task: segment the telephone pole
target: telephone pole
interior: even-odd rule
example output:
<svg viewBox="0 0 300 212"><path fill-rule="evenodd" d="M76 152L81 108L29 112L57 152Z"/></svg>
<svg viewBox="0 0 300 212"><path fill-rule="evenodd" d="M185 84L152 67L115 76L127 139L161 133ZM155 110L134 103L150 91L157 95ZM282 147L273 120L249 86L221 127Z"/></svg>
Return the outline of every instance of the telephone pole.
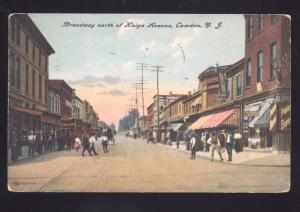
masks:
<svg viewBox="0 0 300 212"><path fill-rule="evenodd" d="M160 132L159 117L160 110L159 105L159 72L164 72L161 70L160 69L164 67L157 65L156 66L152 66L152 68L156 68L157 69L151 71L155 71L157 76L157 90L156 99L157 115L157 132L156 136L157 138L157 142L160 142L160 135L159 137Z"/></svg>
<svg viewBox="0 0 300 212"><path fill-rule="evenodd" d="M141 76L141 81L142 97L142 109L143 119L143 123L144 127L143 125L144 130L146 130L145 128L147 127L145 126L146 124L144 120L145 116L144 101L144 70L148 70L148 64L141 63L137 63L138 67L137 65L137 70L141 70L142 75ZM144 133L144 139L145 137L145 132Z"/></svg>

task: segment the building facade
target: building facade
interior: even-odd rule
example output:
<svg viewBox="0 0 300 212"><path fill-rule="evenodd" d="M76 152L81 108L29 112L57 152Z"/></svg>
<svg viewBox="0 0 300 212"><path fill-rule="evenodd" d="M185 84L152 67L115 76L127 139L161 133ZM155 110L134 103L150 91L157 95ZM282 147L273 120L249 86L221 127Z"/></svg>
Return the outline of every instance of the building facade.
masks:
<svg viewBox="0 0 300 212"><path fill-rule="evenodd" d="M9 93L8 104L8 129L15 129L18 137L18 146L19 150L25 145L27 145L27 137L29 130L40 132L42 128L42 114L47 111L48 89L48 57L55 52L54 50L31 19L27 14L15 14L9 17L8 32L9 32L8 43L8 89Z"/></svg>
<svg viewBox="0 0 300 212"><path fill-rule="evenodd" d="M282 133L277 130L273 131L270 128L270 111L271 105L286 101L290 103L290 84L291 78L290 71L290 19L283 15L245 15L246 38L245 39L245 71L243 72L244 94L244 100L242 104L243 126L243 133L245 145L254 148L266 148L275 150L286 151L290 150L290 133ZM278 126L279 119L276 124Z"/></svg>

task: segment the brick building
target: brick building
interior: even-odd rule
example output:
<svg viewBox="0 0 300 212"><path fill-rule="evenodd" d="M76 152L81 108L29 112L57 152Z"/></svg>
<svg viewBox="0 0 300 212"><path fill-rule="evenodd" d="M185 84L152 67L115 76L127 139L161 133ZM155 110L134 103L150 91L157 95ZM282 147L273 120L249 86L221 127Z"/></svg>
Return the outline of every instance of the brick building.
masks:
<svg viewBox="0 0 300 212"><path fill-rule="evenodd" d="M27 14L16 14L11 16L10 15L8 29L9 34L8 41L8 77L9 75L8 85L9 97L8 102L9 106L8 115L8 130L13 128L17 131L18 139L18 143L19 153L23 145L27 145L27 140L26 138L29 130L40 132L42 125L42 115L47 111L48 89L48 57L55 52L54 50L34 23Z"/></svg>
<svg viewBox="0 0 300 212"><path fill-rule="evenodd" d="M284 140L281 133L271 132L269 128L270 122L269 114L271 105L277 102L290 101L290 44L290 19L283 15L264 15L245 15L246 38L245 39L245 71L243 72L244 98L242 105L242 111L243 121L242 125L245 144L254 148L266 148L285 151L290 149L290 134L284 135Z"/></svg>

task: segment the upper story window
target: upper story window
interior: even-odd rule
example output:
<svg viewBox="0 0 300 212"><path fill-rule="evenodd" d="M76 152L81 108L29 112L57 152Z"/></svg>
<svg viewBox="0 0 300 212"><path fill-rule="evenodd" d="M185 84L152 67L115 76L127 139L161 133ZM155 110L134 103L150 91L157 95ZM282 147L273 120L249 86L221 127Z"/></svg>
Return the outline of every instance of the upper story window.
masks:
<svg viewBox="0 0 300 212"><path fill-rule="evenodd" d="M18 23L16 21L14 17L12 17L11 20L11 39L17 43L19 46L20 44L20 27Z"/></svg>
<svg viewBox="0 0 300 212"><path fill-rule="evenodd" d="M35 97L35 72L36 71L32 70L32 96Z"/></svg>
<svg viewBox="0 0 300 212"><path fill-rule="evenodd" d="M232 78L228 78L225 82L226 91L227 91L226 97L227 99L231 99L232 97Z"/></svg>
<svg viewBox="0 0 300 212"><path fill-rule="evenodd" d="M278 18L277 15L271 15L271 22L272 24L276 23Z"/></svg>
<svg viewBox="0 0 300 212"><path fill-rule="evenodd" d="M277 44L275 43L273 43L270 48L270 79L274 79L276 76L276 67L277 51Z"/></svg>
<svg viewBox="0 0 300 212"><path fill-rule="evenodd" d="M41 58L42 56L41 51L39 51L39 68L41 65Z"/></svg>
<svg viewBox="0 0 300 212"><path fill-rule="evenodd" d="M48 70L48 59L45 55L44 59L45 57L45 72L49 71Z"/></svg>
<svg viewBox="0 0 300 212"><path fill-rule="evenodd" d="M242 94L242 75L240 74L238 75L237 76L237 96L241 96Z"/></svg>
<svg viewBox="0 0 300 212"><path fill-rule="evenodd" d="M33 44L32 55L33 64L35 61L35 44Z"/></svg>
<svg viewBox="0 0 300 212"><path fill-rule="evenodd" d="M262 82L263 78L263 52L261 51L259 51L257 55L257 82Z"/></svg>
<svg viewBox="0 0 300 212"><path fill-rule="evenodd" d="M253 35L253 16L249 16L248 18L247 29L247 37L248 39L252 39Z"/></svg>
<svg viewBox="0 0 300 212"><path fill-rule="evenodd" d="M38 96L39 94L39 99L42 99L42 78L40 74L39 76L39 92Z"/></svg>
<svg viewBox="0 0 300 212"><path fill-rule="evenodd" d="M29 68L28 64L26 64L25 77L25 90L28 95L29 92Z"/></svg>
<svg viewBox="0 0 300 212"><path fill-rule="evenodd" d="M258 31L261 32L263 31L264 27L264 15L260 14L262 15L259 15L258 20Z"/></svg>
<svg viewBox="0 0 300 212"><path fill-rule="evenodd" d="M29 50L29 39L28 35L26 35L25 44L25 53L28 54Z"/></svg>
<svg viewBox="0 0 300 212"><path fill-rule="evenodd" d="M251 61L250 58L247 62L246 67L246 86L250 86L251 84Z"/></svg>
<svg viewBox="0 0 300 212"><path fill-rule="evenodd" d="M19 57L15 57L14 53L11 53L10 56L10 85L15 88L18 89L20 89L20 61Z"/></svg>

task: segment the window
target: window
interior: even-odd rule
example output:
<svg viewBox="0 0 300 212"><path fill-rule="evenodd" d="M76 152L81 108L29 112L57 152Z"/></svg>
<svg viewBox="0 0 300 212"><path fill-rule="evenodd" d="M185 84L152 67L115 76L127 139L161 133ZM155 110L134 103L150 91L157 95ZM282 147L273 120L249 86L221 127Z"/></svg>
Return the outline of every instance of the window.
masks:
<svg viewBox="0 0 300 212"><path fill-rule="evenodd" d="M25 90L27 94L29 93L29 89L28 85L29 79L29 68L28 64L26 64L25 77Z"/></svg>
<svg viewBox="0 0 300 212"><path fill-rule="evenodd" d="M247 62L246 67L246 86L251 86L251 62L250 58Z"/></svg>
<svg viewBox="0 0 300 212"><path fill-rule="evenodd" d="M242 94L242 75L240 74L238 75L237 76L237 96L241 96Z"/></svg>
<svg viewBox="0 0 300 212"><path fill-rule="evenodd" d="M271 15L271 23L273 24L277 22L277 15Z"/></svg>
<svg viewBox="0 0 300 212"><path fill-rule="evenodd" d="M45 55L45 72L49 71L48 70L48 59Z"/></svg>
<svg viewBox="0 0 300 212"><path fill-rule="evenodd" d="M226 98L229 99L232 97L232 78L228 78L225 82L226 92L227 90Z"/></svg>
<svg viewBox="0 0 300 212"><path fill-rule="evenodd" d="M33 44L32 58L34 64L35 60L35 44Z"/></svg>
<svg viewBox="0 0 300 212"><path fill-rule="evenodd" d="M39 77L39 99L42 99L42 78L40 74Z"/></svg>
<svg viewBox="0 0 300 212"><path fill-rule="evenodd" d="M264 27L264 15L259 15L258 20L258 30L259 32L263 31Z"/></svg>
<svg viewBox="0 0 300 212"><path fill-rule="evenodd" d="M41 55L42 57L41 51L39 51L39 68L41 65Z"/></svg>
<svg viewBox="0 0 300 212"><path fill-rule="evenodd" d="M20 89L20 60L17 56L15 66L15 87L18 89Z"/></svg>
<svg viewBox="0 0 300 212"><path fill-rule="evenodd" d="M253 16L249 16L248 19L248 23L247 34L247 38L250 39L253 37Z"/></svg>
<svg viewBox="0 0 300 212"><path fill-rule="evenodd" d="M48 95L48 82L46 78L45 80L45 104L47 104L47 98L46 98Z"/></svg>
<svg viewBox="0 0 300 212"><path fill-rule="evenodd" d="M15 57L14 53L10 52L10 64L9 62L10 66L10 70L9 68L10 72L10 84L13 88L15 85Z"/></svg>
<svg viewBox="0 0 300 212"><path fill-rule="evenodd" d="M277 47L276 43L273 43L271 46L270 51L270 55L271 53L270 58L270 79L274 79L276 76L276 55L277 57L276 53Z"/></svg>
<svg viewBox="0 0 300 212"><path fill-rule="evenodd" d="M35 97L35 72L36 71L32 70L32 96Z"/></svg>
<svg viewBox="0 0 300 212"><path fill-rule="evenodd" d="M13 41L15 41L15 18L13 17L11 17L11 23L10 24L11 32L10 36Z"/></svg>
<svg viewBox="0 0 300 212"><path fill-rule="evenodd" d="M261 50L259 53L258 51L257 58L257 82L261 82L263 79L263 54Z"/></svg>
<svg viewBox="0 0 300 212"><path fill-rule="evenodd" d="M28 54L29 42L29 38L26 34L25 47L25 53Z"/></svg>

